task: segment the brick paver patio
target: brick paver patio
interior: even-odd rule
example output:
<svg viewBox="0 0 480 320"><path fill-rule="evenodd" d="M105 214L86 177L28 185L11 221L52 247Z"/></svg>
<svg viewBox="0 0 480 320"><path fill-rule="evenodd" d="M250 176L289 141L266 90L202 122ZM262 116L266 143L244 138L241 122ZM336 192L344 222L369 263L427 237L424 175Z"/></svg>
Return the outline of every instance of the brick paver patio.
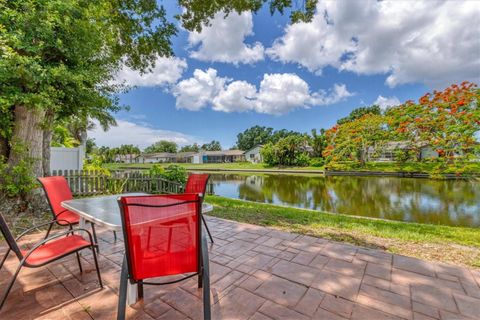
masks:
<svg viewBox="0 0 480 320"><path fill-rule="evenodd" d="M280 319L416 319L480 319L480 271L443 264L429 262L383 252L275 230L208 217L208 222L215 238L210 254L213 313L213 319L248 319L257 320ZM83 256L84 273L80 275L74 255L42 269L25 269L21 274L0 315L0 319L115 319L120 268L123 255L123 241L114 242L112 232L99 230L101 255L100 260L102 274L106 287L100 291L98 287L90 253ZM130 319L202 319L201 291L197 290L195 278L184 282L167 286L145 286L145 299L127 310ZM18 262L12 255L0 273L0 284L2 292ZM0 245L0 255L5 252L5 242ZM38 233L33 239L43 235Z"/></svg>

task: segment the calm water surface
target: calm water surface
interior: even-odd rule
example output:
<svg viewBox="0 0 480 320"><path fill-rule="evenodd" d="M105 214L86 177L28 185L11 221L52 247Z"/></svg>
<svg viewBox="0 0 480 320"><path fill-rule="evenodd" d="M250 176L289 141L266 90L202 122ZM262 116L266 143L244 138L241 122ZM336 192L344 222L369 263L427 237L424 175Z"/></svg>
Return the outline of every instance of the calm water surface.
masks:
<svg viewBox="0 0 480 320"><path fill-rule="evenodd" d="M480 183L475 181L437 180L388 177L333 177L281 174L240 174L210 174L215 194L227 197L266 203L278 204L345 214L414 222L458 226L480 226Z"/></svg>

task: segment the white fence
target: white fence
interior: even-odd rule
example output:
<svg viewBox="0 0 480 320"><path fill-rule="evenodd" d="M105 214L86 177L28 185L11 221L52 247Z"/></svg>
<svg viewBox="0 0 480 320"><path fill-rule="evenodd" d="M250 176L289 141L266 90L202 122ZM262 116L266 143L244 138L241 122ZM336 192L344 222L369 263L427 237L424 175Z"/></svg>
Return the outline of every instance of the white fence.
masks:
<svg viewBox="0 0 480 320"><path fill-rule="evenodd" d="M83 162L85 155L84 149L81 145L80 147L74 148L55 147L51 147L50 170L83 170Z"/></svg>

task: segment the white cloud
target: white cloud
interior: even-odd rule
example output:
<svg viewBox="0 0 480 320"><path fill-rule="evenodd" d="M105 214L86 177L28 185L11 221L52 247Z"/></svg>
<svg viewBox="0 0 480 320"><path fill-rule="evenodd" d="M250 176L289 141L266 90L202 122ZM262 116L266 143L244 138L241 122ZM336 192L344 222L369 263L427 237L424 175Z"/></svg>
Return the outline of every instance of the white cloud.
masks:
<svg viewBox="0 0 480 320"><path fill-rule="evenodd" d="M261 113L274 114L278 115L287 113L293 109L306 106L310 104L311 98L308 84L296 74L286 74L265 74L263 79L260 84L260 88L258 92L256 103L256 111Z"/></svg>
<svg viewBox="0 0 480 320"><path fill-rule="evenodd" d="M187 109L193 111L199 110L208 105L212 100L223 88L228 78L217 77L217 70L210 68L205 71L198 69L194 71L193 77L181 81L173 88L172 92L176 98L176 107L179 109Z"/></svg>
<svg viewBox="0 0 480 320"><path fill-rule="evenodd" d="M238 112L250 110L254 109L254 101L256 94L256 87L253 85L245 81L234 81L229 84L223 89L212 99L213 110L219 111L230 112Z"/></svg>
<svg viewBox="0 0 480 320"><path fill-rule="evenodd" d="M190 45L194 50L190 52L190 57L201 60L206 61L224 62L237 64L240 63L249 64L264 59L264 48L262 44L258 42L249 45L244 42L247 36L253 35L253 26L252 13L246 12L239 14L235 12L231 12L226 19L225 14L221 12L216 14L211 21L211 25L203 27L201 32L190 32L188 39Z"/></svg>
<svg viewBox="0 0 480 320"><path fill-rule="evenodd" d="M178 81L187 67L187 63L184 58L172 57L169 58L165 57L158 57L156 61L155 66L150 72L143 74L126 66L121 69L117 75L116 80L117 83L123 83L129 86L146 86L144 87L167 85L172 85Z"/></svg>
<svg viewBox="0 0 480 320"><path fill-rule="evenodd" d="M308 108L313 106L333 104L343 100L352 95L343 84L335 84L333 88L327 91L311 92L307 83L297 75L292 73L276 74L265 74L257 91L256 85L243 81L232 81L232 79L217 76L217 70L210 68L205 71L196 69L192 78L180 81L172 90L176 98L176 108L196 111L211 105L213 110L227 112L235 112L254 111L260 113L279 115L284 114L297 108Z"/></svg>
<svg viewBox="0 0 480 320"><path fill-rule="evenodd" d="M378 105L381 109L385 109L388 107L393 106L397 106L401 104L401 103L398 98L394 96L392 97L384 97L380 95L379 95L373 104L376 105Z"/></svg>
<svg viewBox="0 0 480 320"><path fill-rule="evenodd" d="M298 63L313 72L321 72L322 68L329 66L362 74L387 74L386 83L392 87L405 83L421 82L433 87L438 87L465 80L480 81L480 34L479 30L480 8L477 1L403 1L391 0L337 1L327 0L318 2L317 12L311 23L299 23L287 26L284 35L276 40L271 48L267 49L267 54L277 61Z"/></svg>
<svg viewBox="0 0 480 320"><path fill-rule="evenodd" d="M132 144L144 148L159 140L166 140L175 142L180 145L190 144L194 142L199 142L199 139L179 132L154 128L144 123L143 124L139 124L123 120L117 120L117 126L110 128L107 132L103 131L99 125L96 125L94 129L88 132L89 137L95 138L97 145L101 145L113 147L117 147L123 144Z"/></svg>

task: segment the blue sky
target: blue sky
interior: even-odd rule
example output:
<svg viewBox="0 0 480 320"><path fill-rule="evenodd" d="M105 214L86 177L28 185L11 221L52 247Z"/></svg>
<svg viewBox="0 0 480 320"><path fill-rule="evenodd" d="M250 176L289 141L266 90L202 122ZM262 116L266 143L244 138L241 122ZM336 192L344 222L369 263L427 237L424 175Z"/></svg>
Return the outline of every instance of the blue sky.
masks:
<svg viewBox="0 0 480 320"><path fill-rule="evenodd" d="M234 145L238 133L254 125L308 132L313 128L328 128L356 107L379 103L384 107L420 97L426 92L465 80L478 81L480 77L480 8L472 1L427 1L423 2L401 1L320 1L313 22L289 25L288 17L277 14L272 17L266 7L256 14L232 14L225 19L220 14L213 19L211 27L205 28L200 34L187 32L179 27L179 35L172 40L176 58L160 58L150 74L142 75L125 67L118 75L118 81L132 86L129 92L120 96L121 103L130 106L130 110L116 114L119 125L104 134L99 128L89 133L101 145L117 146L123 143L133 143L143 148L160 139L172 140L181 145L219 140L225 149ZM173 5L174 1L164 1L170 15L181 10Z"/></svg>

